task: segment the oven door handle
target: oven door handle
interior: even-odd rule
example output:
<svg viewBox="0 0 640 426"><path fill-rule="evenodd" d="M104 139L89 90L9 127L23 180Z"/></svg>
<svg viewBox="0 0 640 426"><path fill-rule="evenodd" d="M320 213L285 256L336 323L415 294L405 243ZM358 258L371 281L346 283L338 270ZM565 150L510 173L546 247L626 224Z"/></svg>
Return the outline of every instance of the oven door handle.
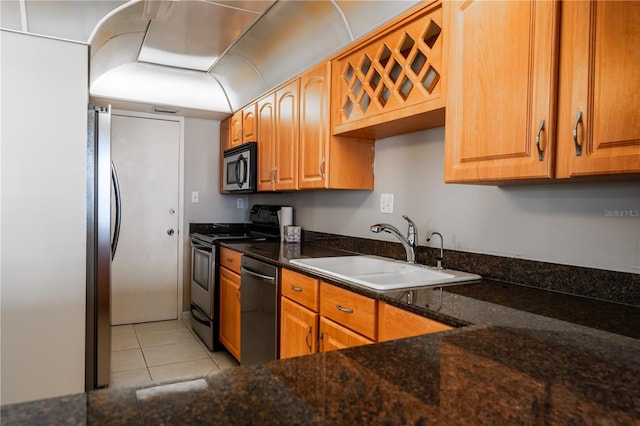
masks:
<svg viewBox="0 0 640 426"><path fill-rule="evenodd" d="M191 314L193 319L197 322L204 325L208 326L211 324L206 319L202 319L202 315L196 308L195 310L193 306L191 306L190 311L191 309Z"/></svg>
<svg viewBox="0 0 640 426"><path fill-rule="evenodd" d="M257 273L247 269L243 267L241 267L241 272L262 280L273 282L275 282L275 277L270 276Z"/></svg>
<svg viewBox="0 0 640 426"><path fill-rule="evenodd" d="M210 254L212 251L212 247L207 245L202 244L195 242L192 241L192 248L197 251L204 252L202 253Z"/></svg>

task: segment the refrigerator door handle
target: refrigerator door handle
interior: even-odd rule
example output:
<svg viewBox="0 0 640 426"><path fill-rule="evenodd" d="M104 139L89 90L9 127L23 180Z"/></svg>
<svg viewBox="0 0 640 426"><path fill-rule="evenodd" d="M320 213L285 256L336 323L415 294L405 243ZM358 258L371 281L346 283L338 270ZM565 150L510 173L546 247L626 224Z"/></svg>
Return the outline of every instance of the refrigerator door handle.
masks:
<svg viewBox="0 0 640 426"><path fill-rule="evenodd" d="M111 245L111 257L113 261L117 248L119 238L121 223L121 197L119 185L119 182L115 165L112 161L111 163L111 173L112 183L114 188L115 204L115 217L114 232L113 239Z"/></svg>

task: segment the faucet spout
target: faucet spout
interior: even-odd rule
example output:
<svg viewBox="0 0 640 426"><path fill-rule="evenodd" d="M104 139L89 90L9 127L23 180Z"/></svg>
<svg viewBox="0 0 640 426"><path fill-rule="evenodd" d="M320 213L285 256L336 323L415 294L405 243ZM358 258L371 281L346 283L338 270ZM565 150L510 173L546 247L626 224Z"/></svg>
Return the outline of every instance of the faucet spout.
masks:
<svg viewBox="0 0 640 426"><path fill-rule="evenodd" d="M440 253L439 257L436 257L437 263L437 269L441 270L444 269L443 264L442 266L443 260L443 239L442 235L438 232L432 232L427 238L427 242L429 242L431 238L435 235L439 236L440 238Z"/></svg>
<svg viewBox="0 0 640 426"><path fill-rule="evenodd" d="M406 251L406 258L408 263L415 263L416 259L416 242L417 230L415 225L412 220L405 215L402 217L409 222L408 236L406 237L393 225L386 223L375 224L370 226L370 231L375 233L386 232L395 236L399 239Z"/></svg>

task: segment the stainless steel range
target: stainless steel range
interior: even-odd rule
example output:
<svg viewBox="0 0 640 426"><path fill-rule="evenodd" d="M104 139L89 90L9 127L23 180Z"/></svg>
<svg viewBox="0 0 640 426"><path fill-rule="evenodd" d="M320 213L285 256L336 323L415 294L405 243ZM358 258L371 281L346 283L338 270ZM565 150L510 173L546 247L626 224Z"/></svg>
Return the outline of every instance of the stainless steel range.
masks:
<svg viewBox="0 0 640 426"><path fill-rule="evenodd" d="M217 223L202 225L199 230L191 235L192 256L191 261L191 305L192 327L197 334L211 351L219 350L218 333L219 319L217 309L217 303L219 291L217 280L219 264L218 243L223 242L230 242L280 240L280 228L277 214L282 206L268 205L255 205L250 209L250 223Z"/></svg>

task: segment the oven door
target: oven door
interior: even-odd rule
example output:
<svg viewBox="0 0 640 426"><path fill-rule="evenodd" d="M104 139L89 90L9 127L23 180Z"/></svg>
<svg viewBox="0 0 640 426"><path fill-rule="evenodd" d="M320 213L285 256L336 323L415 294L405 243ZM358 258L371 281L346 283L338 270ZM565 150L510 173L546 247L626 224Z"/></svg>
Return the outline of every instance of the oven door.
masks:
<svg viewBox="0 0 640 426"><path fill-rule="evenodd" d="M216 245L212 246L195 241L192 241L191 299L192 304L196 305L209 319L213 319L214 311L214 306L215 284L216 279L215 274L215 265Z"/></svg>

